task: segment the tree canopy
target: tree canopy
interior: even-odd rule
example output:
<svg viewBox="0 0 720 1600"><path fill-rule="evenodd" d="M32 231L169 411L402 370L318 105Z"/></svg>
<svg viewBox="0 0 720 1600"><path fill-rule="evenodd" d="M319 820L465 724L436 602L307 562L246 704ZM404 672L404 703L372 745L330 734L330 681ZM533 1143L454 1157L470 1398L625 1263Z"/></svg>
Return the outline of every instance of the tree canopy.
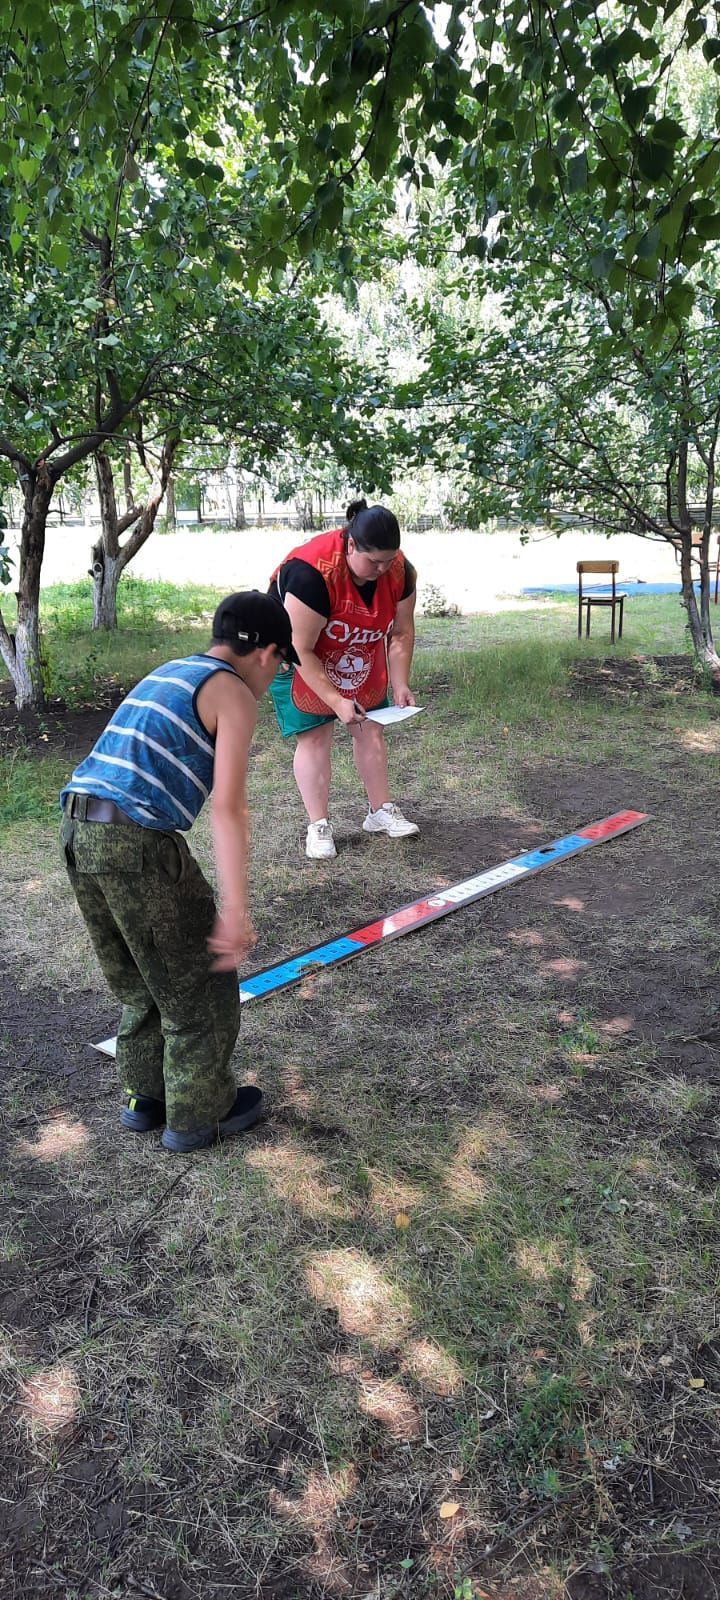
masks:
<svg viewBox="0 0 720 1600"><path fill-rule="evenodd" d="M592 343L595 400L606 430L635 407L634 440L665 434L664 468L682 542L684 595L693 624L691 479L703 489L702 603L694 640L719 668L709 627L707 554L714 491L716 390L713 376L695 383L693 357L720 312L716 260L719 235L718 5L700 0L650 0L607 7L584 0L456 0L435 9L411 0L271 0L218 7L207 0L165 0L152 8L105 0L26 0L20 21L10 0L0 0L0 290L8 334L0 376L5 396L0 452L18 474L25 498L16 640L1 639L21 699L37 696L39 576L47 510L56 482L74 463L133 431L141 407L153 406L161 428L163 397L173 390L173 419L213 367L206 405L220 404L245 335L250 308L292 293L300 273L321 287L351 287L375 266L381 227L403 189L416 231L414 245L420 262L448 257L491 279L505 266L504 294L523 286L536 339L523 355L537 375L538 422L525 435L522 482L547 476L553 385L543 388L542 363L557 362L562 319ZM301 403L312 433L322 435L323 394ZM440 335L427 376L434 385L445 353Z"/></svg>

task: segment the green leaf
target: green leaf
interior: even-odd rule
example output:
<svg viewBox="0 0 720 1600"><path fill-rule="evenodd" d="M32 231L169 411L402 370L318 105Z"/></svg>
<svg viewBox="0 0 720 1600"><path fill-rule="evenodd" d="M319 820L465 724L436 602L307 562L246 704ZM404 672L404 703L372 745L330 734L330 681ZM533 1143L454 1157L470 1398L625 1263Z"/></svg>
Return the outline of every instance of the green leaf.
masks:
<svg viewBox="0 0 720 1600"><path fill-rule="evenodd" d="M68 245L62 238L55 238L51 244L49 253L52 264L62 272L64 272L68 265L71 253Z"/></svg>
<svg viewBox="0 0 720 1600"><path fill-rule="evenodd" d="M677 244L681 230L683 226L684 214L682 208L674 207L666 211L658 217L658 226L661 240L665 246L671 247Z"/></svg>
<svg viewBox="0 0 720 1600"><path fill-rule="evenodd" d="M633 60L636 55L641 52L646 42L634 27L627 27L620 32L615 43L615 48L618 53L618 59L624 63L628 63Z"/></svg>
<svg viewBox="0 0 720 1600"><path fill-rule="evenodd" d="M673 280L665 294L664 305L666 313L676 325L681 325L689 316L693 308L695 296L693 286L685 280L678 277Z"/></svg>
<svg viewBox="0 0 720 1600"><path fill-rule="evenodd" d="M591 254L590 261L590 268L593 277L598 280L606 279L616 260L616 254L614 249L609 247Z"/></svg>
<svg viewBox="0 0 720 1600"><path fill-rule="evenodd" d="M674 145L680 142L685 136L686 131L682 125L673 118L665 116L656 121L652 126L650 133L651 139L662 144Z"/></svg>
<svg viewBox="0 0 720 1600"><path fill-rule="evenodd" d="M699 238L705 240L711 240L720 239L720 213L717 212L709 215L698 217L695 222L695 230Z"/></svg>
<svg viewBox="0 0 720 1600"><path fill-rule="evenodd" d="M660 243L660 231L657 226L653 226L640 236L637 247L637 256L642 260L652 260L653 264L657 261Z"/></svg>
<svg viewBox="0 0 720 1600"><path fill-rule="evenodd" d="M546 145L541 145L534 150L531 157L532 170L537 183L542 187L546 187L551 182L554 175L554 159L552 151Z"/></svg>
<svg viewBox="0 0 720 1600"><path fill-rule="evenodd" d="M576 193L587 188L588 184L588 165L586 153L584 151L568 159L567 163L568 183L570 193Z"/></svg>
<svg viewBox="0 0 720 1600"><path fill-rule="evenodd" d="M638 166L643 176L650 181L654 181L664 177L670 177L673 169L673 153L670 145L656 141L651 138L644 138L639 141L638 148Z"/></svg>
<svg viewBox="0 0 720 1600"><path fill-rule="evenodd" d="M632 127L637 127L641 124L654 97L654 91L649 85L642 85L631 88L624 96L621 103L624 117Z"/></svg>

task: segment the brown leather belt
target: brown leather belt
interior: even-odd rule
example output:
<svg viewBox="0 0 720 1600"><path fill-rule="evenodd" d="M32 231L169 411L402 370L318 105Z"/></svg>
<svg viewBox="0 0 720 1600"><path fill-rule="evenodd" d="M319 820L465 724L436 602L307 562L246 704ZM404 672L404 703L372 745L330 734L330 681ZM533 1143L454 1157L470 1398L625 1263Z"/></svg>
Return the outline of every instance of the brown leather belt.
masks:
<svg viewBox="0 0 720 1600"><path fill-rule="evenodd" d="M67 796L65 804L65 811L70 817L91 822L132 825L132 819L111 801L101 799L94 796L74 793Z"/></svg>

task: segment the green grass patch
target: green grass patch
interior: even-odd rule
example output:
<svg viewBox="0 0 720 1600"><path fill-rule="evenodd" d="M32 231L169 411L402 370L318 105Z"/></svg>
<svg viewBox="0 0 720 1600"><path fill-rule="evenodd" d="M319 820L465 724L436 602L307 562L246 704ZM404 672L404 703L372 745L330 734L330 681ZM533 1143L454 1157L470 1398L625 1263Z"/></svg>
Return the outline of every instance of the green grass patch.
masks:
<svg viewBox="0 0 720 1600"><path fill-rule="evenodd" d="M0 827L9 828L14 824L37 821L47 824L52 813L58 814L58 793L68 774L68 764L55 756L44 758L21 749L0 757Z"/></svg>

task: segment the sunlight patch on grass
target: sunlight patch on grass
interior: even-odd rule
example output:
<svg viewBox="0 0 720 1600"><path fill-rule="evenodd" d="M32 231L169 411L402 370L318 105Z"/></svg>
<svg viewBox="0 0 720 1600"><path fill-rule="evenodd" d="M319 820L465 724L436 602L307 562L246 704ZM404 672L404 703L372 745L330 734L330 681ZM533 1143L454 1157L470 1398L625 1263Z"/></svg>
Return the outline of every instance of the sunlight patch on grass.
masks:
<svg viewBox="0 0 720 1600"><path fill-rule="evenodd" d="M720 727L716 725L703 729L677 729L678 741L688 753L716 756L720 753Z"/></svg>
<svg viewBox="0 0 720 1600"><path fill-rule="evenodd" d="M18 1404L20 1412L33 1434L38 1435L56 1434L67 1428L79 1413L81 1405L81 1394L74 1372L68 1365L59 1364L51 1368L38 1372L22 1385Z"/></svg>
<svg viewBox="0 0 720 1600"><path fill-rule="evenodd" d="M461 1208L473 1208L487 1200L490 1190L489 1175L495 1176L498 1170L510 1161L516 1161L520 1152L520 1143L501 1118L489 1112L480 1122L462 1131L454 1155L449 1157L442 1178L444 1189L453 1202Z"/></svg>
<svg viewBox="0 0 720 1600"><path fill-rule="evenodd" d="M279 1198L296 1207L304 1214L315 1219L329 1218L349 1220L354 1210L341 1200L341 1186L330 1182L323 1163L318 1157L302 1147L296 1140L290 1140L252 1151L247 1156L247 1164L262 1173L272 1189Z"/></svg>
<svg viewBox="0 0 720 1600"><path fill-rule="evenodd" d="M521 929L512 929L508 931L507 937L510 942L524 948L534 949L538 949L542 948L545 942L544 936L534 929L526 928Z"/></svg>
<svg viewBox="0 0 720 1600"><path fill-rule="evenodd" d="M540 963L541 971L548 976L552 975L564 981L570 981L576 979L587 967L587 962L578 958L562 956L557 956Z"/></svg>
<svg viewBox="0 0 720 1600"><path fill-rule="evenodd" d="M311 1294L320 1304L334 1308L345 1332L368 1339L379 1348L394 1346L403 1338L412 1322L412 1311L409 1303L399 1290L388 1282L385 1276L366 1253L358 1249L347 1248L316 1253L306 1267L306 1279Z"/></svg>
<svg viewBox="0 0 720 1600"><path fill-rule="evenodd" d="M422 1386L441 1398L449 1398L460 1393L464 1385L464 1378L458 1362L436 1342L428 1338L408 1340L404 1348L401 1364L404 1371L416 1379Z"/></svg>
<svg viewBox="0 0 720 1600"><path fill-rule="evenodd" d="M601 1036L608 1039L619 1039L632 1032L635 1025L635 1020L631 1014L624 1013L604 1020L597 1020L594 1025Z"/></svg>
<svg viewBox="0 0 720 1600"><path fill-rule="evenodd" d="M374 1214L385 1219L394 1217L399 1213L408 1213L413 1217L426 1202L425 1193L421 1187L406 1180L402 1176L370 1168L368 1172L369 1194L369 1207Z"/></svg>
<svg viewBox="0 0 720 1600"><path fill-rule="evenodd" d="M361 1412L381 1424L393 1440L407 1441L419 1437L423 1430L422 1414L419 1407L396 1378L381 1378L362 1365L358 1358L346 1354L330 1357L330 1369L340 1376L351 1379L357 1386L357 1403Z"/></svg>
<svg viewBox="0 0 720 1600"><path fill-rule="evenodd" d="M282 1518L298 1525L312 1538L314 1549L312 1554L303 1559L302 1565L313 1582L322 1585L323 1593L333 1596L349 1595L353 1588L352 1577L344 1560L339 1556L335 1547L334 1533L339 1511L357 1489L357 1472L351 1465L333 1471L313 1469L309 1472L304 1493L295 1501L274 1488L270 1490L269 1500L272 1510Z"/></svg>
<svg viewBox="0 0 720 1600"><path fill-rule="evenodd" d="M555 1082L529 1085L527 1091L528 1097L543 1104L552 1105L559 1104L563 1099L567 1091L565 1085Z"/></svg>
<svg viewBox="0 0 720 1600"><path fill-rule="evenodd" d="M87 1147L90 1139L89 1131L84 1123L66 1118L59 1118L47 1123L34 1140L23 1139L17 1144L20 1153L43 1162L51 1162L68 1155L73 1155Z"/></svg>
<svg viewBox="0 0 720 1600"><path fill-rule="evenodd" d="M537 1241L521 1240L515 1248L515 1260L518 1268L535 1282L548 1283L561 1268L566 1255L566 1249L563 1241L546 1239Z"/></svg>
<svg viewBox="0 0 720 1600"><path fill-rule="evenodd" d="M287 1062L282 1064L281 1077L284 1098L299 1110L305 1112L309 1111L312 1103L312 1094L305 1081L302 1068L297 1063Z"/></svg>

